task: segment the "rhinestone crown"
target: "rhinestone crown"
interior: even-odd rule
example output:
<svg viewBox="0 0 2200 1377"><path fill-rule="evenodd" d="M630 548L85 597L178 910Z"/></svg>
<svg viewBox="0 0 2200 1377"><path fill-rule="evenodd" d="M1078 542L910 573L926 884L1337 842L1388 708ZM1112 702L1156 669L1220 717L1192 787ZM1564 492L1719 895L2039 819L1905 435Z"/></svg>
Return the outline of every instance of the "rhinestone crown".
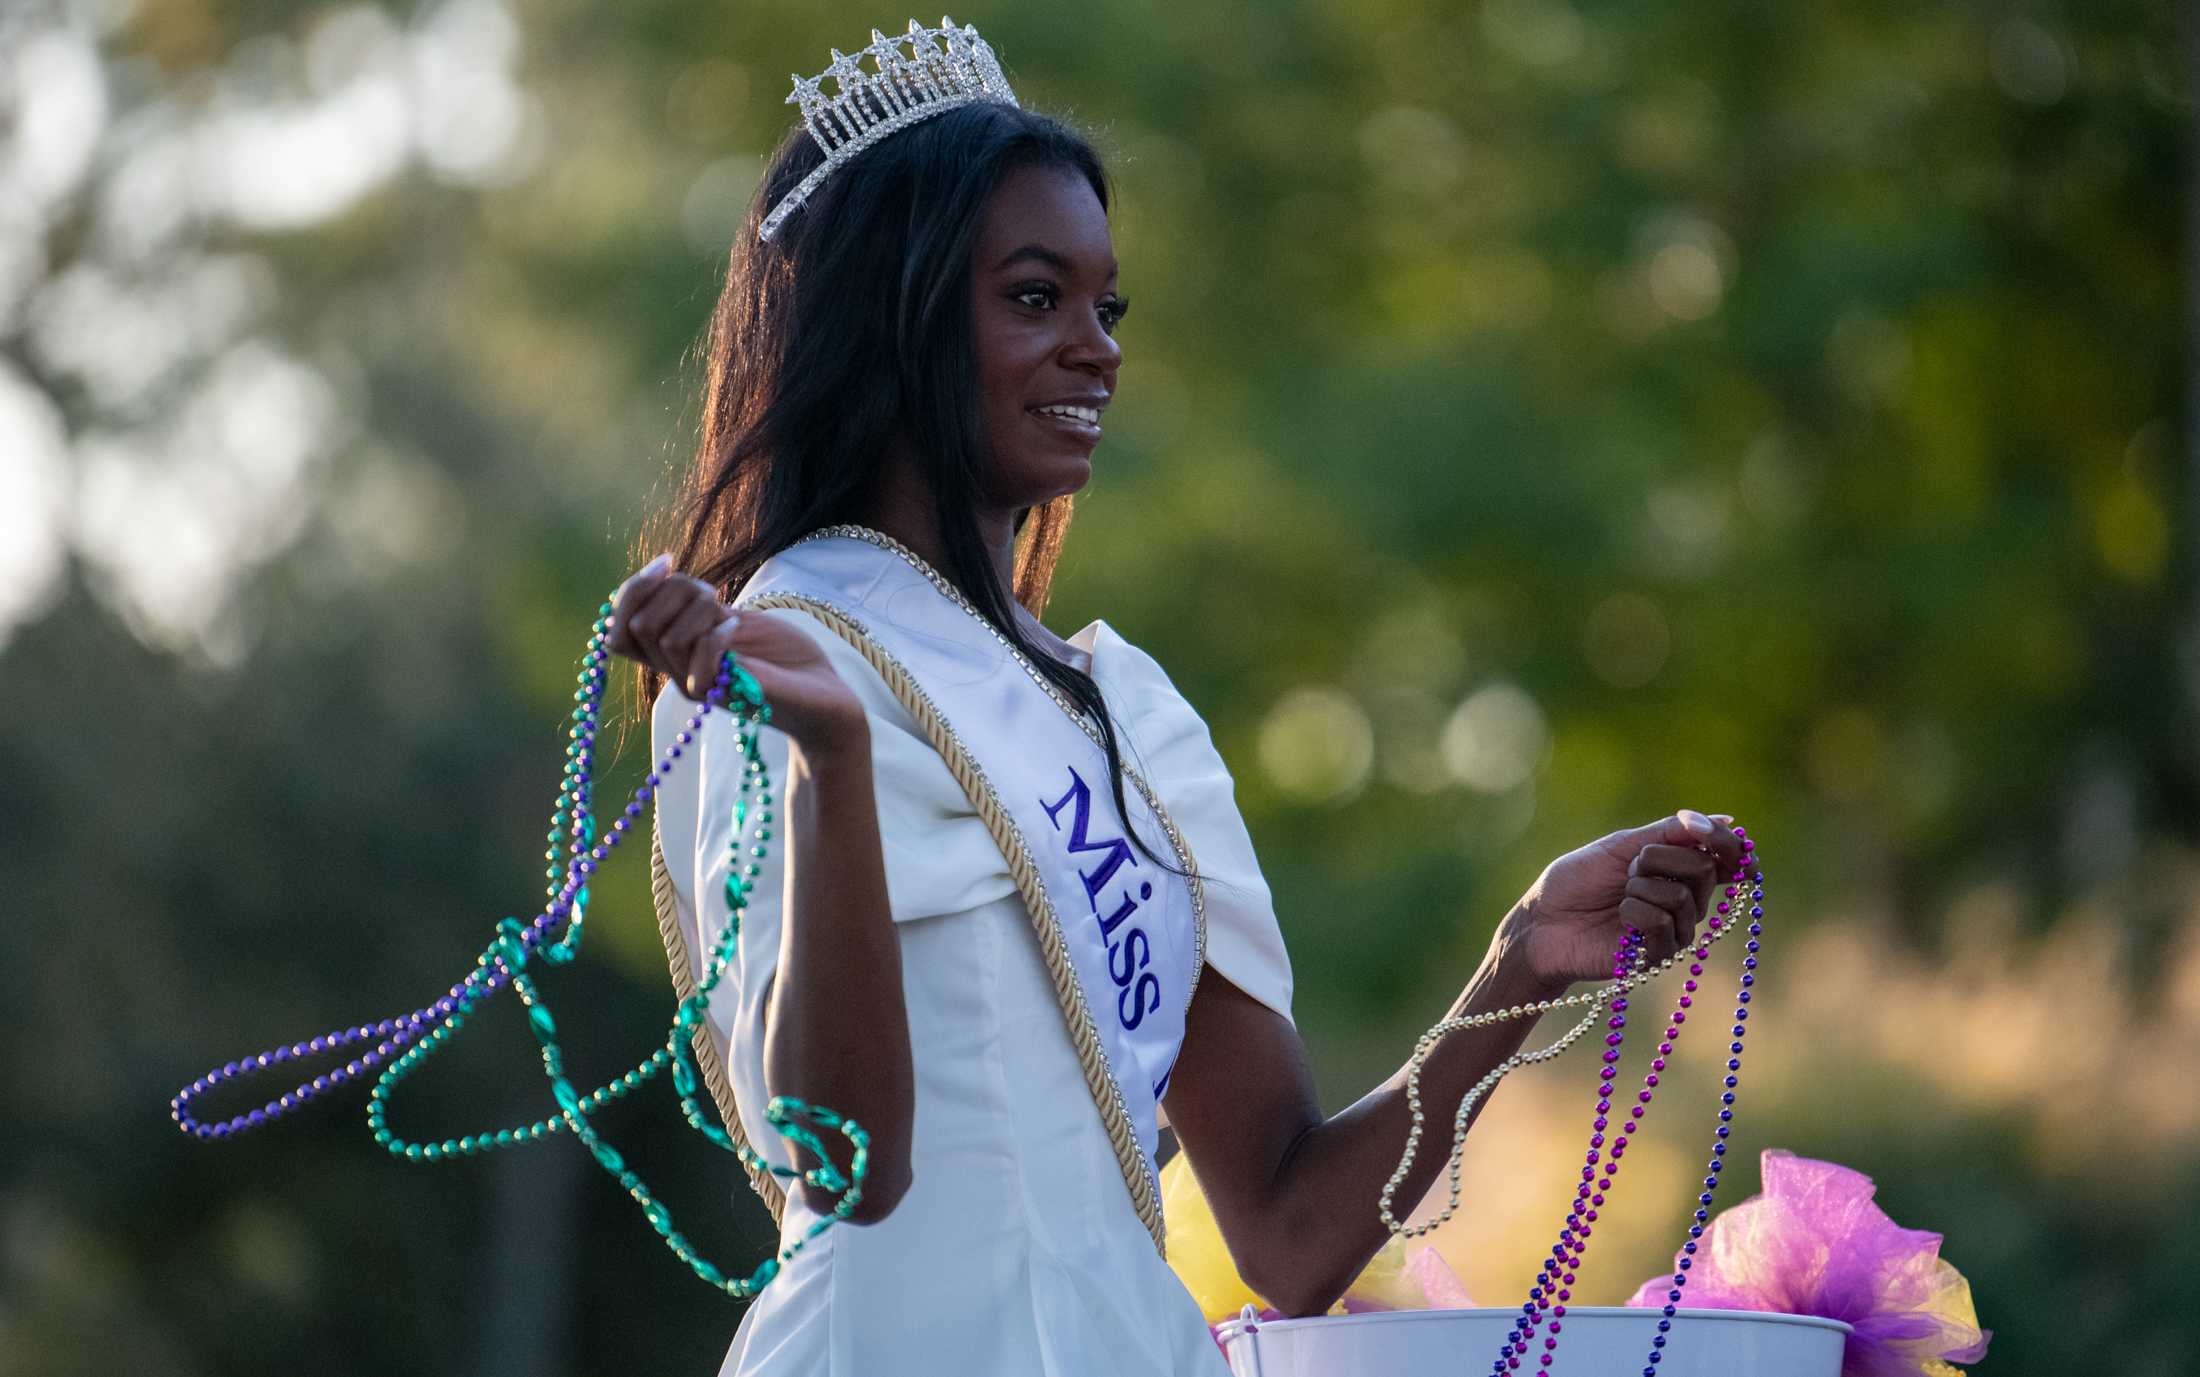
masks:
<svg viewBox="0 0 2200 1377"><path fill-rule="evenodd" d="M925 29L912 19L906 34L890 38L873 28L871 44L855 57L832 49L833 63L810 79L797 75L787 103L799 105L805 125L827 158L773 207L760 224L760 238L769 241L787 217L802 206L821 183L868 147L923 119L979 100L1018 106L993 51L972 26L958 27L944 15L938 30ZM837 92L829 98L820 87L828 77L837 80ZM860 64L866 54L876 70L866 72Z"/></svg>

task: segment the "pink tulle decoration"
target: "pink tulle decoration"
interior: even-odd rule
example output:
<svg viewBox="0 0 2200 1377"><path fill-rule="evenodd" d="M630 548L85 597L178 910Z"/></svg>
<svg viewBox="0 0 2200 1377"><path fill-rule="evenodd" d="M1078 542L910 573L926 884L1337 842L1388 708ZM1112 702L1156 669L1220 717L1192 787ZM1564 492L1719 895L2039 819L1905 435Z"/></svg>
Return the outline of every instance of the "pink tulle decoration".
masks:
<svg viewBox="0 0 2200 1377"><path fill-rule="evenodd" d="M1873 1202L1874 1186L1869 1176L1838 1165L1771 1148L1762 1153L1763 1192L1717 1215L1706 1230L1683 1296L1687 1307L1775 1312L1837 1319L1851 1325L1841 1377L1918 1377L1939 1363L1976 1361L1984 1356L1991 1333L1979 1327L1968 1284L1956 1269L1938 1256L1941 1234L1900 1228ZM1662 1308L1671 1288L1671 1273L1644 1283L1627 1305Z"/></svg>
<svg viewBox="0 0 2200 1377"><path fill-rule="evenodd" d="M1474 1303L1460 1279L1434 1247L1423 1247L1409 1256L1404 1268L1406 1276L1422 1288L1428 1309L1472 1308Z"/></svg>

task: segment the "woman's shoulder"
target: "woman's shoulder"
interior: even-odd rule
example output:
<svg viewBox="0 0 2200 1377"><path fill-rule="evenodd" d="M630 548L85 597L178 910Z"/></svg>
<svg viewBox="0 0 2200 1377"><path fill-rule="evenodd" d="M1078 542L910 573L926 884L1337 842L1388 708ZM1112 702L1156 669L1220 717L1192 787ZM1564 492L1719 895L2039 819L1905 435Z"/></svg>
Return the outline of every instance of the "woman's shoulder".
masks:
<svg viewBox="0 0 2200 1377"><path fill-rule="evenodd" d="M781 618L810 636L865 707L869 723L870 765L893 919L897 922L963 911L1015 892L1006 864L972 801L920 726L862 654L828 626L798 608L770 608L747 614ZM675 770L665 777L660 806L707 850L722 844L733 796L746 770L745 756L736 746L729 716L713 712L695 734L702 749L695 770ZM669 682L656 700L651 734L658 754L676 744L697 706ZM782 732L767 725L759 734L759 751L773 780L784 779L791 744Z"/></svg>
<svg viewBox="0 0 2200 1377"><path fill-rule="evenodd" d="M869 729L873 778L883 801L927 819L954 814L965 807L960 790L912 715L861 652L820 620L797 608L769 608L743 614L777 618L807 634L863 706ZM676 684L665 682L654 704L651 729L653 752L660 757L687 731L699 736L705 744L723 748L731 741L732 719L722 712L711 712L698 725L692 721L699 708ZM766 725L762 743L769 766L784 770L789 746L781 731ZM706 761L718 753L706 750Z"/></svg>
<svg viewBox="0 0 2200 1377"><path fill-rule="evenodd" d="M1096 619L1070 637L1068 643L1088 656L1088 672L1098 685L1119 725L1128 727L1142 753L1189 745L1211 749L1206 723L1155 657L1120 633L1103 619Z"/></svg>

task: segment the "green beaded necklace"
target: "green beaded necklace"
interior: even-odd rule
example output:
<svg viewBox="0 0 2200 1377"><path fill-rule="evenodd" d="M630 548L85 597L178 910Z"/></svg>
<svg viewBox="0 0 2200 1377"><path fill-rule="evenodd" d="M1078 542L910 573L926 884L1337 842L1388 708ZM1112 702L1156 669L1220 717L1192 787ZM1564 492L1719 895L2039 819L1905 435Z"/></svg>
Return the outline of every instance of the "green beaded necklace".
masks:
<svg viewBox="0 0 2200 1377"><path fill-rule="evenodd" d="M730 651L722 655L715 683L604 840L598 844L589 769L603 690L612 602L600 606L578 679L567 757L550 824L550 906L532 925L508 916L450 997L397 1023L395 1032L373 1052L246 1115L218 1125L203 1124L190 1112L193 1099L214 1085L307 1053L309 1043L276 1048L208 1073L171 1102L178 1124L196 1137L218 1138L260 1126L375 1064L399 1045L405 1049L381 1071L368 1096L367 1119L375 1141L406 1161L434 1162L537 1142L569 1132L632 1197L665 1245L704 1283L734 1299L752 1298L810 1241L855 1210L868 1166L869 1135L855 1120L789 1096L772 1096L763 1113L776 1132L820 1163L807 1171L772 1164L713 1121L700 1100L691 1044L737 945L743 915L771 835L772 795L757 736L772 714L758 684ZM694 993L679 1003L665 1043L631 1069L584 1094L567 1077L554 1016L527 964L535 956L548 965L570 964L580 953L589 892L583 880L609 855L714 706L733 715L745 762L732 816L735 866L723 886L730 914ZM668 1068L687 1125L747 1167L799 1179L833 1199L831 1210L746 1277L729 1278L676 1229L670 1212L590 1122L595 1111L635 1090ZM404 1140L388 1126L389 1109L397 1087L466 1025L475 1009L508 979L525 1008L558 1111L530 1123L430 1142ZM833 1165L821 1134L838 1131L854 1148L847 1175ZM377 1030L364 1025L313 1040L312 1051L349 1045ZM541 940L560 913L569 919L557 941ZM561 870L558 846L570 836L570 856ZM756 825L749 837L750 796L755 796Z"/></svg>

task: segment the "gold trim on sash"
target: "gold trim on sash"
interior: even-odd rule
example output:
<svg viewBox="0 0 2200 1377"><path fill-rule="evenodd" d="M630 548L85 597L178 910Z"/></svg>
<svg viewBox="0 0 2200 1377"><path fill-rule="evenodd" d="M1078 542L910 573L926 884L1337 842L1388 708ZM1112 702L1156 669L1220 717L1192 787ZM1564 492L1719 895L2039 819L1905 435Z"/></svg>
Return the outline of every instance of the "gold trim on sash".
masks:
<svg viewBox="0 0 2200 1377"><path fill-rule="evenodd" d="M727 1070L709 1034L708 1020L695 1026L691 1038L697 1065L732 1140L742 1149L741 1159L753 1190L762 1199L776 1224L782 1219L786 1195L776 1176L750 1159L755 1155L742 1125ZM676 911L673 886L663 851L661 835L653 808L651 860L653 902L676 996L683 1003L697 991L693 960Z"/></svg>
<svg viewBox="0 0 2200 1377"><path fill-rule="evenodd" d="M956 585L905 544L884 532L857 523L842 523L817 529L793 542L793 546L833 537L858 539L892 552L929 581L945 597L966 613L1022 667L1027 675L1094 744L1105 749L1105 740L1099 728L1028 660L1015 644L979 611ZM1206 932L1203 882L1187 848L1165 808L1139 771L1126 765L1123 770L1139 791L1162 826L1185 871L1194 914L1195 957L1184 1005L1186 1015L1204 969Z"/></svg>
<svg viewBox="0 0 2200 1377"><path fill-rule="evenodd" d="M1106 1130L1136 1211L1164 1256L1166 1233L1157 1186L1065 945L1059 919L1019 828L962 742L911 675L859 622L829 603L798 594L774 592L739 605L746 610L790 608L810 613L861 653L916 722L988 828L1023 899L1088 1088ZM653 834L653 893L677 991L684 999L694 988L691 958L675 911L659 835ZM746 1144L729 1078L704 1027L697 1028L698 1065L734 1140ZM1195 898L1201 894L1196 862L1155 794L1137 774L1125 767L1156 815L1188 873ZM784 1193L769 1171L750 1169L751 1183L777 1220L784 1209ZM1203 958L1205 942L1203 905L1195 903L1196 950Z"/></svg>

